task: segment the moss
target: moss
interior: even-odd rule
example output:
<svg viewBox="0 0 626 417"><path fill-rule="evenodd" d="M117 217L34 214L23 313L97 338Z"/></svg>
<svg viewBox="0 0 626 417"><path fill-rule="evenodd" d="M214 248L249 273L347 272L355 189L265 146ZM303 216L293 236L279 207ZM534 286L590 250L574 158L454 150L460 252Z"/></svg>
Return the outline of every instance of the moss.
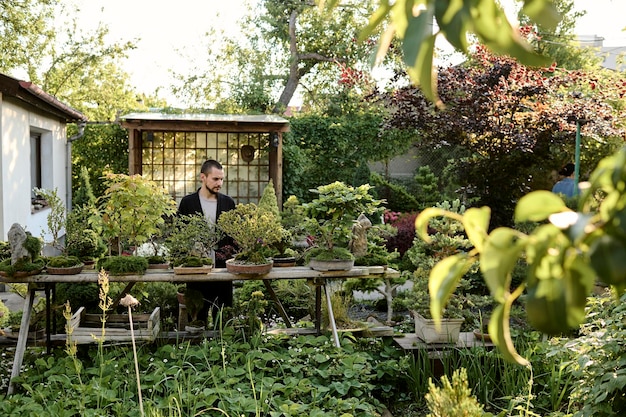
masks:
<svg viewBox="0 0 626 417"><path fill-rule="evenodd" d="M148 262L148 264L152 265L161 264L165 264L167 261L165 257L166 256L157 255L153 255L151 256L147 256L146 258Z"/></svg>
<svg viewBox="0 0 626 417"><path fill-rule="evenodd" d="M32 236L27 232L27 237L24 243L24 247L28 252L33 260L37 259L40 255L42 247L42 243L40 239Z"/></svg>
<svg viewBox="0 0 626 417"><path fill-rule="evenodd" d="M113 275L120 274L132 274L130 273L142 274L148 269L148 262L146 258L137 256L111 256L101 259L98 263L98 270L103 269Z"/></svg>
<svg viewBox="0 0 626 417"><path fill-rule="evenodd" d="M59 268L65 268L77 266L82 263L78 257L74 256L55 256L47 259L46 266L50 267Z"/></svg>

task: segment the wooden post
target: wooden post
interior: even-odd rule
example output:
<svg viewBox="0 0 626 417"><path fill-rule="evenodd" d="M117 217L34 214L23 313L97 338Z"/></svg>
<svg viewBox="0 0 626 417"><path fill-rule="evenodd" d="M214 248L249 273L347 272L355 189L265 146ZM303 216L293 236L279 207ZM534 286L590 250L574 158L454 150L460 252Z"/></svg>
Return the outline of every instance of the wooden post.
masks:
<svg viewBox="0 0 626 417"><path fill-rule="evenodd" d="M35 285L29 284L28 290L26 296L21 323L15 354L12 371L7 393L9 395L13 394L14 389L13 382L13 378L19 375L22 364L27 342L30 320L35 294Z"/></svg>

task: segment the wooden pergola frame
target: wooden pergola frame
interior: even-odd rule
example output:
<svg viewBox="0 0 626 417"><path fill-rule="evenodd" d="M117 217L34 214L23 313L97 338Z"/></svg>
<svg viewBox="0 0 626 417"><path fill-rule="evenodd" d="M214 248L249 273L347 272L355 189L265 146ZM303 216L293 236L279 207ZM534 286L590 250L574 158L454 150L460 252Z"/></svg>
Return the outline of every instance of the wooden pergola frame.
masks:
<svg viewBox="0 0 626 417"><path fill-rule="evenodd" d="M142 174L142 131L198 132L241 133L264 133L275 134L269 153L270 177L273 181L279 207L282 207L282 191L283 187L282 176L282 135L289 130L289 124L286 119L273 115L234 115L212 114L190 114L134 113L120 117L121 126L127 129L129 133L129 174Z"/></svg>

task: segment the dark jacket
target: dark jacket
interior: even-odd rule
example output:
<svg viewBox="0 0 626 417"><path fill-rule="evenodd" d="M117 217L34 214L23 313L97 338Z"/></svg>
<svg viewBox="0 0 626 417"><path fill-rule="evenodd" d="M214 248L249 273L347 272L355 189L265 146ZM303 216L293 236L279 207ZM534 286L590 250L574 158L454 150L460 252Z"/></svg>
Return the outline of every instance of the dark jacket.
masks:
<svg viewBox="0 0 626 417"><path fill-rule="evenodd" d="M182 198L178 208L178 214L185 215L191 215L199 213L203 213L200 201L199 190ZM234 209L236 205L235 201L229 196L218 192L217 197L217 203L216 222L222 213ZM227 236L218 242L218 250L228 245L234 246L234 241L229 237ZM216 267L224 267L225 259L216 259Z"/></svg>

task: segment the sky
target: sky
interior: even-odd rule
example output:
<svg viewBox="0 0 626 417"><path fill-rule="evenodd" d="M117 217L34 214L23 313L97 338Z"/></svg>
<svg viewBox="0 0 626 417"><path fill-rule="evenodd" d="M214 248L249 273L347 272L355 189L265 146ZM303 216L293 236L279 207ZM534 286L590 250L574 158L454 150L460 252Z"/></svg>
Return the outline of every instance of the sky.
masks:
<svg viewBox="0 0 626 417"><path fill-rule="evenodd" d="M131 0L66 0L81 7L80 22L87 30L101 22L109 27L111 40L136 40L137 48L130 52L125 69L131 75L131 81L138 92L152 94L158 88L160 97L167 99L169 106L185 106L168 93L168 86L173 83L170 69L183 73L189 64L177 51L183 49L190 55L204 44L203 35L210 27L220 28L230 33L237 34L237 20L247 13L246 0ZM576 10L586 10L588 14L577 22L576 34L583 36L600 36L604 38L604 46L626 46L626 32L622 31L626 26L626 0L575 0ZM504 5L512 0L502 0Z"/></svg>

